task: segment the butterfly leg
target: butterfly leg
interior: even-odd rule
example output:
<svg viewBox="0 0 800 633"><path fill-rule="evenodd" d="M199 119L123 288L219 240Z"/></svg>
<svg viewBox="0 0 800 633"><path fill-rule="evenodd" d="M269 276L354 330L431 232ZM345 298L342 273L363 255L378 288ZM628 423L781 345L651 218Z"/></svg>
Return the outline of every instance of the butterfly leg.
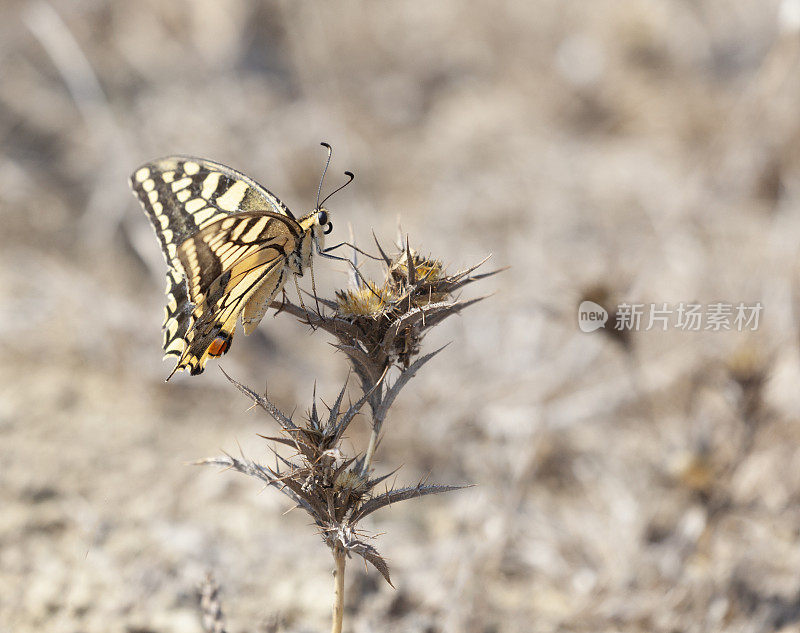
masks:
<svg viewBox="0 0 800 633"><path fill-rule="evenodd" d="M346 245L350 246L360 252L364 252L345 242L330 248L322 249L317 241L316 245L318 254L322 257L333 260L347 262L353 269L359 280L364 284L368 286L369 284L353 261L347 258L332 255L328 252L333 248L338 248L339 246ZM377 259L372 256L367 255L372 258Z"/></svg>
<svg viewBox="0 0 800 633"><path fill-rule="evenodd" d="M278 309L274 312L273 317L278 315L279 314L284 311L286 303L287 303L287 296L284 288L281 290L282 296L282 297L280 305Z"/></svg>
<svg viewBox="0 0 800 633"><path fill-rule="evenodd" d="M316 330L316 328L311 322L311 315L308 310L304 304L298 280L298 275L294 274L293 277L301 308L305 311L307 320L312 330Z"/></svg>
<svg viewBox="0 0 800 633"><path fill-rule="evenodd" d="M324 318L319 304L317 291L316 289L314 272L313 267L313 260L310 261L310 266L312 285L312 291L314 296L316 307L317 313L320 317Z"/></svg>
<svg viewBox="0 0 800 633"><path fill-rule="evenodd" d="M348 246L359 253L367 257L376 261L384 261L380 258L366 252L357 247L349 242L345 241L335 245L321 249L320 253L324 256L328 256L326 254L343 246Z"/></svg>

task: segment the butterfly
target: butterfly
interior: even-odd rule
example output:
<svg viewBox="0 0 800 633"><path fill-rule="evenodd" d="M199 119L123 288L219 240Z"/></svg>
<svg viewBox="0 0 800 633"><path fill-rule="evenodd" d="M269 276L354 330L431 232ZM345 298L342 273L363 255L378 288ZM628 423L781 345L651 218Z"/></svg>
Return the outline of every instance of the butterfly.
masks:
<svg viewBox="0 0 800 633"><path fill-rule="evenodd" d="M177 363L167 380L178 371L187 370L193 375L202 373L208 358L221 356L230 350L237 322L240 317L246 336L257 327L275 296L281 291L291 275L302 276L311 265L314 245L323 254L324 238L332 229L329 213L322 205L332 194L317 204L314 210L298 218L271 192L242 173L214 161L188 156L171 156L149 162L136 169L130 179L130 185L153 225L168 266L163 344L166 357L177 357ZM323 177L330 161L330 145L323 143L329 152Z"/></svg>

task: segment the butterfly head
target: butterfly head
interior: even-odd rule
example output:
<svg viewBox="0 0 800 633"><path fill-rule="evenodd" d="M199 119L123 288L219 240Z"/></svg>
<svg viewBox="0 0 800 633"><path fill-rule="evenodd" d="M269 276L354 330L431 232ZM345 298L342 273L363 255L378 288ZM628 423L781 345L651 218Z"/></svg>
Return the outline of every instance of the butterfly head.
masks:
<svg viewBox="0 0 800 633"><path fill-rule="evenodd" d="M333 225L330 218L330 214L323 206L312 211L298 220L299 223L306 236L310 236L321 248L324 246L325 235L329 234L333 229Z"/></svg>
<svg viewBox="0 0 800 633"><path fill-rule="evenodd" d="M330 219L330 215L325 208L320 208L316 211L314 228L315 232L315 238L319 232L325 235L329 234L333 229L333 225Z"/></svg>

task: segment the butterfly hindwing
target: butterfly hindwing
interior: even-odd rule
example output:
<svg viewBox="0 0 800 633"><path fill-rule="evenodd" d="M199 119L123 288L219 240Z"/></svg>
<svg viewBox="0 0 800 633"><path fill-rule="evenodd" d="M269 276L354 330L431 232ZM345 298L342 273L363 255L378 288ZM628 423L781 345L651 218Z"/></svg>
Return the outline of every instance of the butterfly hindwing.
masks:
<svg viewBox="0 0 800 633"><path fill-rule="evenodd" d="M258 326L272 301L285 284L289 273L288 269L284 268L272 272L266 276L264 281L249 300L245 304L241 317L243 328L246 336L248 335Z"/></svg>
<svg viewBox="0 0 800 633"><path fill-rule="evenodd" d="M164 309L164 319L162 324L164 357L174 356L180 358L185 348L185 336L191 322L192 303L188 300L187 288L181 269L170 267L166 275L167 281L165 292L167 299L167 303Z"/></svg>
<svg viewBox="0 0 800 633"><path fill-rule="evenodd" d="M301 236L301 229L294 220L279 214L264 212L234 214L208 226L182 244L178 252L179 259L184 270L190 298L195 306L192 316L192 326L186 337L187 347L179 361L177 369L188 368L194 373L204 366L208 356L220 355L230 348L237 319L244 310L246 319L252 320L252 314L260 311L260 316L285 282L287 261L294 251ZM215 354L214 341L224 342L224 350ZM255 308L250 306L258 303L264 304ZM246 333L250 330L245 319Z"/></svg>

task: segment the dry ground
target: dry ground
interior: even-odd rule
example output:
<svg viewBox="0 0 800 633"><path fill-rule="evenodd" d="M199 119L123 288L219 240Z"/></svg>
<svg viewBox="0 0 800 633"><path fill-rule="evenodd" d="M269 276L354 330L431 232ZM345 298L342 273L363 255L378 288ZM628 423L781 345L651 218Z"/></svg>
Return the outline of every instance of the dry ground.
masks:
<svg viewBox="0 0 800 633"><path fill-rule="evenodd" d="M335 149L330 186L349 168L358 179L330 202L337 236L368 244L371 230L391 241L399 220L415 245L458 268L493 252L495 264L512 268L468 292L495 294L433 334L428 344L455 341L407 389L393 412L377 466L384 472L402 465L398 479L478 484L467 491L398 506L374 517L377 545L391 563L396 590L353 563L348 586L349 630L500 633L536 631L800 631L800 357L798 353L798 245L800 241L800 3L796 0L689 1L637 0L370 3L5 0L0 7L0 509L0 632L199 632L196 585L210 569L220 582L230 631L322 631L328 626L330 557L301 513L289 513L284 498L234 474L187 467L193 459L241 447L254 458L269 454L256 434L274 430L212 368L200 377L162 382L170 367L159 362L163 263L146 219L126 188L128 172L145 160L171 153L198 154L236 166L267 185L297 211L312 207L326 139ZM245 383L264 385L286 409L307 407L315 379L324 398L332 398L347 369L325 340L284 315L265 320L257 337L240 338L220 364ZM758 332L638 331L625 340L577 329L576 306L586 296L606 302L763 302ZM325 261L317 282L327 295L347 282L343 268ZM350 438L355 447L365 440L363 425Z"/></svg>

